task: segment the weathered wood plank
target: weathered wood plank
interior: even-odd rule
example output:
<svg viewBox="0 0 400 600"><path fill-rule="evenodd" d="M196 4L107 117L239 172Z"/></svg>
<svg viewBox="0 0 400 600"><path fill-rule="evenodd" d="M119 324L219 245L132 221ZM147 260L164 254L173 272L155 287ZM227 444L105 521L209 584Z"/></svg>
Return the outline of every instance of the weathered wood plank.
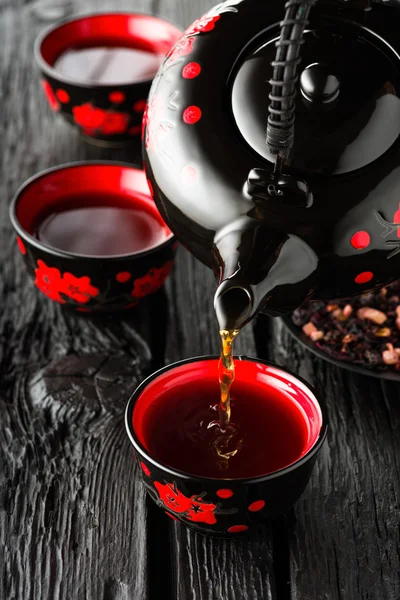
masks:
<svg viewBox="0 0 400 600"><path fill-rule="evenodd" d="M0 537L1 557L0 597L5 600L71 599L124 600L130 598L145 600L154 595L149 576L149 535L147 505L142 487L137 483L132 452L124 432L123 414L128 396L150 365L150 350L138 333L147 331L148 308L125 316L87 318L62 310L37 293L28 279L16 248L8 217L8 203L17 188L25 179L44 168L66 162L87 159L131 160L140 163L140 146L128 152L107 152L85 145L76 131L52 115L45 102L32 56L33 39L48 22L39 19L33 8L37 4L15 0L0 4L0 37L2 49L0 56L0 228L0 374ZM120 0L118 9L152 10L150 0ZM84 11L115 8L115 1L85 1ZM74 1L74 12L83 10L82 3Z"/></svg>
<svg viewBox="0 0 400 600"><path fill-rule="evenodd" d="M269 346L269 356L279 364L297 372L314 385L322 401L326 405L330 427L328 441L319 459L306 493L296 506L286 531L290 556L291 598L295 600L363 600L397 600L400 596L400 545L398 524L400 516L400 486L398 449L400 428L400 391L398 385L346 372L324 362L303 351L275 321L275 341Z"/></svg>

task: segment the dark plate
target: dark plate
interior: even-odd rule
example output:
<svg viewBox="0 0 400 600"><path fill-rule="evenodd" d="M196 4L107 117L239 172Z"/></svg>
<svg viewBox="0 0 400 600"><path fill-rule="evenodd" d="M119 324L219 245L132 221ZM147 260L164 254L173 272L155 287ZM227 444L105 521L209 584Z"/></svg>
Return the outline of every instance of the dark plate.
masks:
<svg viewBox="0 0 400 600"><path fill-rule="evenodd" d="M387 371L381 372L347 362L332 358L326 353L320 349L293 323L290 316L280 319L288 331L302 346L310 351L315 355L324 360L341 368L357 373L385 380L400 382L400 373L391 371Z"/></svg>

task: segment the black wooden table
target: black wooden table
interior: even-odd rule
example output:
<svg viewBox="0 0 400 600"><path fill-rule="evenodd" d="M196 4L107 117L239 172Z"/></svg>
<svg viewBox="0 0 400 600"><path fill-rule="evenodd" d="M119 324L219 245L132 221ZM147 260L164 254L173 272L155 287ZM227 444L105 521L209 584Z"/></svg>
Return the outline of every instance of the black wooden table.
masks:
<svg viewBox="0 0 400 600"><path fill-rule="evenodd" d="M341 371L303 352L276 323L260 319L254 328L243 331L237 343L238 352L266 357L295 370L315 385L328 407L330 434L305 495L291 513L262 528L255 537L232 542L211 540L189 532L147 501L132 456L132 450L124 431L123 415L128 395L148 371L162 364L167 329L166 362L218 351L217 327L212 308L213 275L181 249L166 289L130 315L92 318L66 312L40 295L27 278L12 233L6 209L15 190L26 178L45 168L70 161L108 159L140 162L140 149L110 152L85 145L74 130L51 114L42 95L31 55L34 38L52 17L40 2L25 0L0 0L0 239L1 247L0 272L0 566L0 600L41 600L398 600L400 596L399 531L400 499L400 396L398 385ZM112 8L155 12L184 27L210 7L213 0L70 0L71 10L85 12Z"/></svg>

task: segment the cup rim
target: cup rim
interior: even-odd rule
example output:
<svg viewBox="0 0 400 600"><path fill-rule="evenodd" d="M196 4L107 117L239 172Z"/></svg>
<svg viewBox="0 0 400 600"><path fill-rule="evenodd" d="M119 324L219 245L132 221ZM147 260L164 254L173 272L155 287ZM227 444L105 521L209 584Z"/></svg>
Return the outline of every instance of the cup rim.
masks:
<svg viewBox="0 0 400 600"><path fill-rule="evenodd" d="M143 169L135 165L121 161L81 161L65 163L40 171L29 178L17 189L10 204L9 211L9 217L12 225L18 236L19 236L37 249L57 257L77 259L92 261L117 261L122 259L137 258L142 258L169 246L174 241L175 237L172 231L166 240L146 250L123 254L100 256L92 256L61 250L49 245L43 243L23 228L17 216L17 206L22 196L30 185L52 173L78 167L102 166L121 167L144 173ZM149 199L151 199L150 190L149 192Z"/></svg>
<svg viewBox="0 0 400 600"><path fill-rule="evenodd" d="M167 473L173 477L177 477L186 480L195 480L201 482L229 482L245 484L261 483L275 479L289 473L305 463L317 453L325 441L328 428L326 411L323 405L319 402L318 397L313 387L301 377L289 370L270 361L244 355L235 355L233 359L251 362L257 362L269 367L275 368L294 377L308 388L314 396L321 414L321 428L318 437L310 449L300 458L288 466L268 474L247 478L217 478L194 475L168 466L153 458L140 442L137 437L133 427L132 418L134 407L142 391L151 381L167 371L185 364L201 361L220 359L218 355L205 355L184 359L170 364L156 371L149 376L138 386L129 399L125 412L125 426L129 439L136 451L155 467Z"/></svg>
<svg viewBox="0 0 400 600"><path fill-rule="evenodd" d="M184 30L174 22L157 14L151 14L144 11L138 11L132 12L131 11L92 11L88 13L77 13L59 20L55 23L45 28L36 38L34 43L33 52L35 60L42 71L54 79L62 83L73 85L83 88L94 88L92 87L107 88L111 87L126 88L138 84L149 84L153 81L154 77L130 82L113 83L93 82L80 81L62 74L47 62L44 58L41 51L42 45L46 38L62 27L71 23L98 17L124 16L129 17L146 17L163 22L174 27L183 34Z"/></svg>

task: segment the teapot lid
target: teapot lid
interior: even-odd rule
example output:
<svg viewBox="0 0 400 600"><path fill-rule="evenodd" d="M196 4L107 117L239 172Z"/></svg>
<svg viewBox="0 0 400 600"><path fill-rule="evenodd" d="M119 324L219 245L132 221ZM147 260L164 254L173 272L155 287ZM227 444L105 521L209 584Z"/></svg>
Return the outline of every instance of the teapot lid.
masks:
<svg viewBox="0 0 400 600"><path fill-rule="evenodd" d="M351 172L366 166L376 160L391 148L400 134L400 63L398 54L381 37L357 23L326 17L322 19L313 19L311 27L305 32L300 64L298 70L300 75L297 87L295 133L290 162L291 167L303 172L325 175L337 175ZM232 109L237 128L248 147L257 155L271 162L276 162L265 141L265 126L268 116L268 95L270 90L268 82L272 75L271 63L274 59L279 30L278 26L269 29L258 39L257 46L240 59L234 71L231 92Z"/></svg>

